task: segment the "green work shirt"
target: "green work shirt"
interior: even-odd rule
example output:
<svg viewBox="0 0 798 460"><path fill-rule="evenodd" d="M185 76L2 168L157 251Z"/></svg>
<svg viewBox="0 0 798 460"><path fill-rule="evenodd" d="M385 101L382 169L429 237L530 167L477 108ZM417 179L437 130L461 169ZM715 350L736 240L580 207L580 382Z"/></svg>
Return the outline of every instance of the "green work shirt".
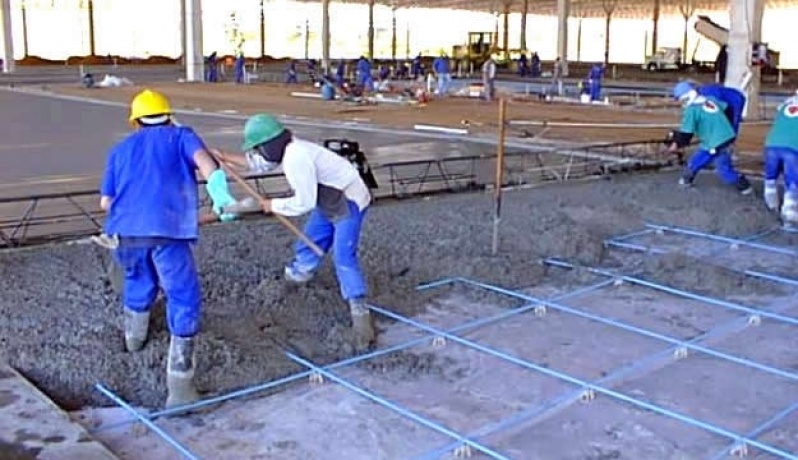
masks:
<svg viewBox="0 0 798 460"><path fill-rule="evenodd" d="M680 131L692 134L698 138L702 149L711 150L716 148L735 138L735 132L724 112L727 104L710 97L699 96L684 109Z"/></svg>
<svg viewBox="0 0 798 460"><path fill-rule="evenodd" d="M793 96L785 101L778 107L775 119L765 141L765 147L783 147L798 150L798 96Z"/></svg>

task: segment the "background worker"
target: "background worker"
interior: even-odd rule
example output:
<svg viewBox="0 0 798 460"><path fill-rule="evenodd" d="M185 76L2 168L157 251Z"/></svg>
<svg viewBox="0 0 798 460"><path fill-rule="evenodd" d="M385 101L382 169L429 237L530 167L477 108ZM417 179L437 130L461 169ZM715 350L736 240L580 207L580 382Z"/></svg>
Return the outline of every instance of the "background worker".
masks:
<svg viewBox="0 0 798 460"><path fill-rule="evenodd" d="M683 104L683 112L680 130L670 132L666 141L669 145L669 151L675 152L688 146L694 135L700 140L700 147L691 157L680 180L680 185L692 186L697 173L714 162L718 174L725 183L733 185L745 196L753 191L750 184L745 176L737 172L733 165L730 148L736 137L736 133L731 123L724 112L727 104L712 97L700 96L694 86L688 82L680 82L673 88L673 97Z"/></svg>
<svg viewBox="0 0 798 460"><path fill-rule="evenodd" d="M226 175L206 149L202 140L191 128L177 125L173 120L170 104L164 95L146 89L132 99L129 121L137 129L111 149L101 184L101 208L107 212L104 233L118 240L118 246L112 254L124 273L123 301L124 307L124 333L126 349L130 352L141 350L147 339L151 309L159 288L163 289L166 299L167 324L171 335L167 368L167 407L183 405L199 398L193 379L196 367L195 338L200 329L201 301L200 283L191 248L198 237L199 196L195 170L208 181L206 188L217 214L221 214L222 208L236 203L228 188ZM222 214L223 221L236 217Z"/></svg>
<svg viewBox="0 0 798 460"><path fill-rule="evenodd" d="M781 216L784 226L792 230L798 229L798 93L784 101L777 109L776 116L765 141L764 152L764 173L765 177L764 188L764 198L766 205L770 210L778 211L780 203L777 182L781 172L784 177L784 202L781 208Z"/></svg>
<svg viewBox="0 0 798 460"><path fill-rule="evenodd" d="M311 213L303 232L324 251L333 250L333 259L342 297L348 302L359 350L365 349L376 339L371 314L365 302L367 285L358 260L358 248L362 225L371 199L371 193L353 164L341 156L319 145L296 137L273 116L265 114L249 117L244 128L243 156L219 152L223 161L263 173L270 171L281 165L287 181L293 191L293 197L268 200L263 211L290 217ZM295 246L295 259L285 267L284 273L287 280L299 283L310 282L323 259L299 239Z"/></svg>
<svg viewBox="0 0 798 460"><path fill-rule="evenodd" d="M443 96L448 93L452 80L450 68L450 61L444 52L441 52L439 57L436 58L433 62L433 70L436 76L437 84L436 95Z"/></svg>
<svg viewBox="0 0 798 460"><path fill-rule="evenodd" d="M483 64L482 68L483 96L487 101L491 101L495 95L495 82L497 70L496 62L491 55Z"/></svg>
<svg viewBox="0 0 798 460"><path fill-rule="evenodd" d="M596 63L591 68L588 74L588 90L591 101L599 101L601 96L602 82L604 74L604 66L600 63Z"/></svg>

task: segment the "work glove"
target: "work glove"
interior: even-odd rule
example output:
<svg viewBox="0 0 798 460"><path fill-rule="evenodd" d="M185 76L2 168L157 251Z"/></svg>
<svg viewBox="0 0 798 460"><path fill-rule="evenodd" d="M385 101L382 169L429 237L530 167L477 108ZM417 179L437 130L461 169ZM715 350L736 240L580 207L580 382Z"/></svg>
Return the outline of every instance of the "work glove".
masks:
<svg viewBox="0 0 798 460"><path fill-rule="evenodd" d="M236 204L236 201L230 192L225 172L221 169L216 169L207 179L206 189L211 199L212 203L213 212L217 214L222 222L228 222L236 219L238 214L230 213L224 213L222 208Z"/></svg>

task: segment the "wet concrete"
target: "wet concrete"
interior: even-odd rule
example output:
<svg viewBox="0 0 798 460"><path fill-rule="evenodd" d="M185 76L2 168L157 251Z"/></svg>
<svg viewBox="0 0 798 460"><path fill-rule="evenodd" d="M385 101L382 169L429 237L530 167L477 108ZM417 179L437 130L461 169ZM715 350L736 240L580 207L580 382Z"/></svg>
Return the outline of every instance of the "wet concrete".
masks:
<svg viewBox="0 0 798 460"><path fill-rule="evenodd" d="M679 192L674 174L637 177L508 193L504 199L500 255L490 255L493 204L489 194L461 195L387 205L370 210L361 245L361 258L368 280L373 301L412 316L422 308L429 294L414 293L415 284L445 276L469 276L510 287L534 284L547 270L535 263L538 258L552 256L585 263L618 265L639 256L622 253L607 254L603 238L639 227L647 220L695 227L731 235L749 234L775 221L755 197L743 197L708 176L697 190ZM0 353L64 407L72 409L88 405L110 405L106 399L92 390L93 384L101 380L127 400L149 407L161 407L165 396L164 377L168 335L161 306L155 310L151 340L142 352L129 354L122 350L120 303L106 276L108 253L96 247L72 245L0 254L0 328L3 347ZM341 299L331 263L326 263L313 283L300 287L287 286L281 279L282 266L291 256L292 238L281 227L263 222L243 222L206 229L197 250L205 301L203 332L199 345L198 383L202 390L218 393L269 380L299 370L281 352L286 343L311 360L324 364L351 355L354 351L347 307ZM682 277L675 281L684 286L711 286L717 281L724 292L750 288L713 280L721 275L697 279ZM654 275L671 273L673 266L652 267ZM734 209L739 218L728 217L727 210Z"/></svg>

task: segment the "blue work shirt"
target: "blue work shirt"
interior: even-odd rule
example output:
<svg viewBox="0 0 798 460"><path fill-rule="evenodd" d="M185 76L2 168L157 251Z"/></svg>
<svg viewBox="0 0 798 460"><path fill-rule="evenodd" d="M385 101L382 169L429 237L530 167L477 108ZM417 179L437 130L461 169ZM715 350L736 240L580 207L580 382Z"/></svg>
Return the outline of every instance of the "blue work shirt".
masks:
<svg viewBox="0 0 798 460"><path fill-rule="evenodd" d="M727 105L725 112L735 131L735 133L739 133L740 124L742 121L742 117L746 102L746 97L744 93L736 89L719 84L709 84L698 87L697 93L702 96L710 97L723 102Z"/></svg>
<svg viewBox="0 0 798 460"><path fill-rule="evenodd" d="M588 77L591 80L601 80L603 76L604 72L604 70L602 66L594 65L596 66L591 67Z"/></svg>
<svg viewBox="0 0 798 460"><path fill-rule="evenodd" d="M131 134L110 150L101 186L101 195L112 198L105 224L105 234L127 237L153 237L195 240L198 236L198 185L195 172L196 166L193 157L197 151L205 148L203 141L192 129L184 126L164 125L142 128Z"/></svg>
<svg viewBox="0 0 798 460"><path fill-rule="evenodd" d="M450 69L449 60L443 57L439 57L434 60L433 65L433 70L439 74L443 74L450 73Z"/></svg>
<svg viewBox="0 0 798 460"><path fill-rule="evenodd" d="M360 73L370 75L372 70L372 67L370 62L366 59L360 59L357 64L357 69Z"/></svg>

